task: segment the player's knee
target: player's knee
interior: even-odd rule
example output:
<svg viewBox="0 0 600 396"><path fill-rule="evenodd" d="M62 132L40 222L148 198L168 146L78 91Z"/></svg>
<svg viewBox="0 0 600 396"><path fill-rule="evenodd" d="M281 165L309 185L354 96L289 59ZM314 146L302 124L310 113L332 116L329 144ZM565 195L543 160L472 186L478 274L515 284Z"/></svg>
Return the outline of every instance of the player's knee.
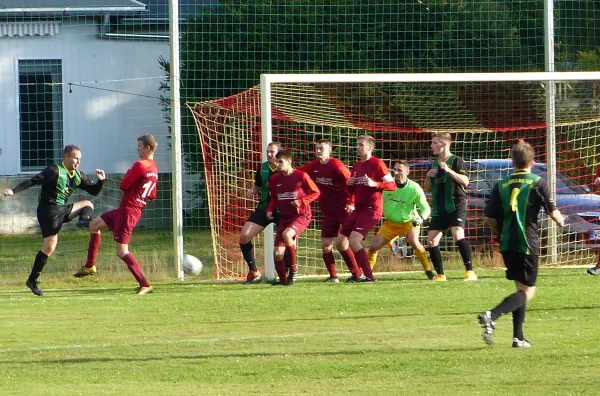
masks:
<svg viewBox="0 0 600 396"><path fill-rule="evenodd" d="M331 253L333 250L333 244L329 244L327 245L323 244L322 247L322 252L326 254L329 253Z"/></svg>
<svg viewBox="0 0 600 396"><path fill-rule="evenodd" d="M88 200L84 200L86 201L82 201L82 208L89 207L92 209L94 209L94 206L92 202Z"/></svg>

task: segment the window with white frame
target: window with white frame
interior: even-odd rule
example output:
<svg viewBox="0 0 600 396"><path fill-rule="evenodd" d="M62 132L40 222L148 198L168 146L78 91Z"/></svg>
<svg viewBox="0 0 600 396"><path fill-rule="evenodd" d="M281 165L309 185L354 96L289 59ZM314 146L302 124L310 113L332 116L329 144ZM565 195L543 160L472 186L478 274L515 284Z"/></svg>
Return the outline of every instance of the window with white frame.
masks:
<svg viewBox="0 0 600 396"><path fill-rule="evenodd" d="M38 60L18 60L19 86L20 161L21 171L37 171L62 158L63 134L63 108L62 61L55 59L42 59Z"/></svg>

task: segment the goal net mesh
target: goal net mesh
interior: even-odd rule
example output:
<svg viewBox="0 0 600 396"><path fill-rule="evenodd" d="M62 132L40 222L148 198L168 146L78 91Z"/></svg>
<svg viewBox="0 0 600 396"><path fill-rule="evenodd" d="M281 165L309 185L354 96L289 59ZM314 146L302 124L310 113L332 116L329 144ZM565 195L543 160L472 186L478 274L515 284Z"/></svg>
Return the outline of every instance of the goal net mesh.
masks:
<svg viewBox="0 0 600 396"><path fill-rule="evenodd" d="M556 245L549 245L547 217L540 213L542 243L548 246L542 250L541 264L586 265L595 260L596 247L600 247L600 195L596 195L593 180L600 157L598 133L600 85L598 81L556 82L555 119L556 152L547 152L547 134L551 129L546 120L545 82L490 82L382 83L278 83L271 86L272 116L272 139L293 152L293 164L300 165L313 159L316 140L328 137L334 144L333 155L350 167L355 160L356 137L366 133L376 138L375 156L384 160L391 169L394 160L408 160L411 166L409 178L422 184L432 158L430 144L432 131L452 133L451 151L465 160L469 171L467 237L472 247L475 267L501 265L497 253L497 242L483 220L483 208L494 183L511 172L510 151L517 139L524 138L536 151L534 172L548 179L547 160L555 156L557 165L556 190L557 207L568 217L567 226L557 231ZM248 271L237 244L241 228L257 204L255 200L246 198L245 191L252 186L255 171L261 161L262 149L260 90L258 86L233 96L209 101L187 104L195 117L204 156L215 263L215 279L240 278ZM313 207L313 222L298 240L298 265L301 274L326 274L321 251L320 226L321 213L317 202ZM421 270L420 264L412 255L412 250L400 240L380 253L375 272ZM462 268L460 257L449 231L440 243L447 268ZM262 262L262 234L255 241L258 264ZM335 252L338 272L348 271L339 254ZM364 241L367 246L377 230L377 226ZM425 246L426 223L421 238ZM558 254L550 257L554 247Z"/></svg>

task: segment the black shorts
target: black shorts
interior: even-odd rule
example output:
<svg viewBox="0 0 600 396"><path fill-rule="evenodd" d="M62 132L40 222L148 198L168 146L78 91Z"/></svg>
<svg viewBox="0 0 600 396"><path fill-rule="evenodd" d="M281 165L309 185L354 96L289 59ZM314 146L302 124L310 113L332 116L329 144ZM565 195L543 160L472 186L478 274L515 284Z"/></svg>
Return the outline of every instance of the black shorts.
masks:
<svg viewBox="0 0 600 396"><path fill-rule="evenodd" d="M61 228L63 223L69 222L69 216L73 208L73 204L66 205L38 205L37 212L37 217L43 238L58 234Z"/></svg>
<svg viewBox="0 0 600 396"><path fill-rule="evenodd" d="M279 223L279 212L273 212L273 220L269 220L266 216L266 209L261 208L257 208L248 219L247 222L252 222L266 228L269 224L273 223L277 226Z"/></svg>
<svg viewBox="0 0 600 396"><path fill-rule="evenodd" d="M506 266L506 278L509 280L515 280L527 286L535 286L538 272L538 263L539 257L536 255L532 255L508 251L501 252L505 266Z"/></svg>
<svg viewBox="0 0 600 396"><path fill-rule="evenodd" d="M460 227L465 228L466 224L466 210L461 208L451 212L449 212L435 216L432 216L429 228L429 230L438 230L442 231L447 229L451 227Z"/></svg>

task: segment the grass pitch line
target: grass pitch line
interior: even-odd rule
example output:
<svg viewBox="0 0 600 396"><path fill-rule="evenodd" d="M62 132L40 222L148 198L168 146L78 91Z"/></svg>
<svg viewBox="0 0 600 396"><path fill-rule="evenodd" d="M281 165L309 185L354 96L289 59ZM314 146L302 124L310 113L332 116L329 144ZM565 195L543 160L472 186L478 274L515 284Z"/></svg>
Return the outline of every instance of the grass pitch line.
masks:
<svg viewBox="0 0 600 396"><path fill-rule="evenodd" d="M316 335L333 336L343 336L361 334L364 332L357 329L353 331L342 331L320 332L281 334L248 336L240 337L218 338L198 339L176 340L165 340L134 342L128 342L115 344L111 343L97 344L88 344L82 345L78 344L49 346L43 347L32 347L8 349L1 349L0 353L29 352L38 352L60 350L79 350L102 349L112 348L116 347L160 345L189 344L213 343L226 342L231 342L261 340L286 339L308 337L312 337ZM369 331L369 335L375 332Z"/></svg>

